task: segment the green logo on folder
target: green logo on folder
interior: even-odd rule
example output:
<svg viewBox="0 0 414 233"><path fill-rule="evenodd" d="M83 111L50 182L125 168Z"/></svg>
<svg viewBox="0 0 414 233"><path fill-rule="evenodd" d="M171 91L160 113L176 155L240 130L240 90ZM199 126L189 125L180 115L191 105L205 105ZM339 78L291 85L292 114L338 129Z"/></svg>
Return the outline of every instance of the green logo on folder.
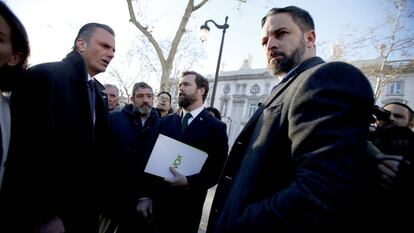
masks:
<svg viewBox="0 0 414 233"><path fill-rule="evenodd" d="M174 160L173 164L173 168L179 168L177 167L181 164L182 156L178 154L176 159Z"/></svg>

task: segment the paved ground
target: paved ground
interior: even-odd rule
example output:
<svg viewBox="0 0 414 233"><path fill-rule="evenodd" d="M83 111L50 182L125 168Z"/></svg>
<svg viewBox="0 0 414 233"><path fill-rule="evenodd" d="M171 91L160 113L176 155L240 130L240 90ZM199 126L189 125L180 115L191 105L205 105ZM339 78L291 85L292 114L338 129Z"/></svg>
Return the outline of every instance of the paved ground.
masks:
<svg viewBox="0 0 414 233"><path fill-rule="evenodd" d="M206 199L204 205L203 209L203 213L199 229L198 233L205 233L206 227L207 227L208 217L210 210L210 206L211 208L212 201L216 188L216 186L215 186L208 190L208 191Z"/></svg>

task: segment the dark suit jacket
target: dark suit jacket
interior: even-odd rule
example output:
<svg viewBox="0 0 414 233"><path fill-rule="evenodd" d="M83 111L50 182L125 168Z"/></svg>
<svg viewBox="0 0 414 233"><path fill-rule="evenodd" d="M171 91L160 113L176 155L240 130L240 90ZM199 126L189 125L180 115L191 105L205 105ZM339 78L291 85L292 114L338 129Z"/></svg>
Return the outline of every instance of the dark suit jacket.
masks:
<svg viewBox="0 0 414 233"><path fill-rule="evenodd" d="M360 177L359 168L360 158L364 156L370 111L373 105L373 93L370 85L365 76L357 69L350 65L338 61L322 65L322 59L315 57L304 62L295 70L290 78L279 85L259 108L248 122L234 143L215 194L207 232L211 233L246 232L294 232L333 230L340 228L347 224L354 226L354 215L357 210L356 194ZM336 228L329 228L336 224Z"/></svg>
<svg viewBox="0 0 414 233"><path fill-rule="evenodd" d="M96 108L96 121L94 126L90 110L87 85L87 70L83 59L77 52L73 51L62 61L37 65L29 69L25 80L12 96L12 107L15 126L12 133L10 158L7 162L4 189L6 195L22 207L22 211L26 214L36 223L46 221L52 216L68 217L65 227L70 229L70 222L76 222L76 215L93 215L92 212L97 212L98 198L102 196L100 192L103 170L105 166L105 157L101 150L105 146L106 135L108 124L108 115L107 96L101 91L105 88L95 80Z"/></svg>
<svg viewBox="0 0 414 233"><path fill-rule="evenodd" d="M165 187L161 189L154 200L155 209L154 214L156 218L161 218L160 227L166 232L190 232L197 233L202 213L203 206L207 190L217 184L218 178L222 170L228 151L228 141L225 124L211 116L205 108L189 125L181 135L181 117L177 113L166 116L161 119L160 133L178 140L204 151L209 155L200 173L186 177L189 183L188 188L177 188Z"/></svg>

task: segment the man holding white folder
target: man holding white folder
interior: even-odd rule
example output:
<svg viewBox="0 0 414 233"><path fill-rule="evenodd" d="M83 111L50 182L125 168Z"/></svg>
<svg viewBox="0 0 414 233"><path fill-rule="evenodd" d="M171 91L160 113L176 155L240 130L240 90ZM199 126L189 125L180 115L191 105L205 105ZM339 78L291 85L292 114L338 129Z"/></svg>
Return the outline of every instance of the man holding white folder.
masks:
<svg viewBox="0 0 414 233"><path fill-rule="evenodd" d="M163 178L163 181L158 185L152 185L148 188L148 192L152 195L148 198L142 198L137 207L138 211L155 225L161 233L166 232L197 233L202 213L203 206L207 190L217 184L218 178L224 165L228 150L228 140L226 132L226 125L210 115L203 105L209 89L208 80L196 72L190 71L185 71L179 83L179 105L182 109L181 113L176 113L166 116L161 120L160 133L164 135L182 142L205 152L209 155L199 173L193 175L185 176L180 173L171 165L170 171L174 175L173 178ZM165 154L170 153L169 148L165 148Z"/></svg>

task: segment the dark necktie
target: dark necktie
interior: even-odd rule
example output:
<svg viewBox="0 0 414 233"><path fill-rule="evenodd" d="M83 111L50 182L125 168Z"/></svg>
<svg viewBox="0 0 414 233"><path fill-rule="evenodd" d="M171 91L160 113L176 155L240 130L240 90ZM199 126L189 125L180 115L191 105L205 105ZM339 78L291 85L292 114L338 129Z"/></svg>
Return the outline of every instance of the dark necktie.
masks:
<svg viewBox="0 0 414 233"><path fill-rule="evenodd" d="M188 121L192 116L190 112L187 112L184 116L182 122L181 131L184 132L184 131L188 125Z"/></svg>
<svg viewBox="0 0 414 233"><path fill-rule="evenodd" d="M88 83L88 87L89 99L91 110L91 115L94 123L95 121L95 98L94 79L92 79L87 82Z"/></svg>

